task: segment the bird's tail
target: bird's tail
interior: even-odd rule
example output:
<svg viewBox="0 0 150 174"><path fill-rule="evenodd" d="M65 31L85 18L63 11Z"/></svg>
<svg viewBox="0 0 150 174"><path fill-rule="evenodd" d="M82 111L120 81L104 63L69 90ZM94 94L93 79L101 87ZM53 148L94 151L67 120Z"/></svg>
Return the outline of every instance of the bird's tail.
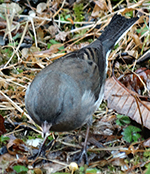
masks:
<svg viewBox="0 0 150 174"><path fill-rule="evenodd" d="M131 18L129 19L117 14L115 14L109 24L104 30L104 31L98 39L99 40L101 41L103 46L104 46L106 54L109 50L111 50L113 46L119 42L120 40L128 31L138 19L138 17Z"/></svg>

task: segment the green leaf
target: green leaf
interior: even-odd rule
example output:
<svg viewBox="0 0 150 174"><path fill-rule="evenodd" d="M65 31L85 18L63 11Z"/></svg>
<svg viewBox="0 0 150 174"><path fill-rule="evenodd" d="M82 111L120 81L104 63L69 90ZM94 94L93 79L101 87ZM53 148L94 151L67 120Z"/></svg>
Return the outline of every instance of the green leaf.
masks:
<svg viewBox="0 0 150 174"><path fill-rule="evenodd" d="M119 119L123 117L123 115L118 114L117 117Z"/></svg>
<svg viewBox="0 0 150 174"><path fill-rule="evenodd" d="M50 49L50 46L53 44L47 43L47 44L47 48Z"/></svg>
<svg viewBox="0 0 150 174"><path fill-rule="evenodd" d="M130 122L130 118L128 116L124 116L123 118L122 116L122 121L127 124L131 123Z"/></svg>
<svg viewBox="0 0 150 174"><path fill-rule="evenodd" d="M80 172L84 172L85 169L82 165L79 169Z"/></svg>
<svg viewBox="0 0 150 174"><path fill-rule="evenodd" d="M134 132L132 133L139 132L142 130L140 128L133 126L127 126L131 128L130 129Z"/></svg>
<svg viewBox="0 0 150 174"><path fill-rule="evenodd" d="M17 71L20 73L24 71L23 70L18 68L17 67Z"/></svg>
<svg viewBox="0 0 150 174"><path fill-rule="evenodd" d="M58 42L53 39L49 40L50 43L47 43L47 48L50 49L51 45L58 44L61 42ZM57 49L61 50L64 49L64 46L63 46Z"/></svg>
<svg viewBox="0 0 150 174"><path fill-rule="evenodd" d="M121 124L119 119L117 119L116 122L117 125L122 126L122 124Z"/></svg>
<svg viewBox="0 0 150 174"><path fill-rule="evenodd" d="M1 135L0 138L0 142L4 143L11 138L9 138L9 137Z"/></svg>
<svg viewBox="0 0 150 174"><path fill-rule="evenodd" d="M124 126L130 123L130 118L127 116L122 115L118 114L117 116L118 120L117 118L116 123L117 124L120 126Z"/></svg>
<svg viewBox="0 0 150 174"><path fill-rule="evenodd" d="M129 125L131 126L126 127L122 133L123 137L124 140L130 143L133 141L135 142L142 136L136 132L140 132L142 130L134 126Z"/></svg>
<svg viewBox="0 0 150 174"><path fill-rule="evenodd" d="M144 33L148 31L147 27L145 27L143 28L138 29L135 31L139 34L140 32L141 35L146 34Z"/></svg>
<svg viewBox="0 0 150 174"><path fill-rule="evenodd" d="M13 168L17 173L24 172L28 171L28 168L24 167L26 166L19 165L14 166Z"/></svg>
<svg viewBox="0 0 150 174"><path fill-rule="evenodd" d="M86 173L90 173L95 174L100 172L98 169L94 168L88 168L86 171Z"/></svg>
<svg viewBox="0 0 150 174"><path fill-rule="evenodd" d="M48 136L48 140L52 141L53 139L53 137L52 136Z"/></svg>
<svg viewBox="0 0 150 174"><path fill-rule="evenodd" d="M146 170L145 174L150 174L150 162L147 166L147 170Z"/></svg>
<svg viewBox="0 0 150 174"><path fill-rule="evenodd" d="M17 40L16 39L21 37L22 33L21 34L17 33L13 38L13 40Z"/></svg>
<svg viewBox="0 0 150 174"><path fill-rule="evenodd" d="M50 42L52 44L56 44L61 43L56 41L57 40L51 39Z"/></svg>
<svg viewBox="0 0 150 174"><path fill-rule="evenodd" d="M150 148L146 149L146 150L143 155L145 157L150 157Z"/></svg>
<svg viewBox="0 0 150 174"><path fill-rule="evenodd" d="M70 14L69 14L65 16L66 21L68 18L71 18Z"/></svg>
<svg viewBox="0 0 150 174"><path fill-rule="evenodd" d="M18 41L10 43L7 45L15 47L18 45Z"/></svg>
<svg viewBox="0 0 150 174"><path fill-rule="evenodd" d="M65 21L65 19L61 14L60 21Z"/></svg>
<svg viewBox="0 0 150 174"><path fill-rule="evenodd" d="M61 50L59 51L64 50L64 46L62 46L57 49Z"/></svg>
<svg viewBox="0 0 150 174"><path fill-rule="evenodd" d="M113 50L117 49L119 46L118 42L114 47Z"/></svg>
<svg viewBox="0 0 150 174"><path fill-rule="evenodd" d="M127 128L129 127L125 128L123 134L122 132L123 138L124 140L130 143L132 140L132 134L130 129Z"/></svg>
<svg viewBox="0 0 150 174"><path fill-rule="evenodd" d="M131 12L127 12L126 15L126 16L131 17L133 17L133 11L129 11Z"/></svg>
<svg viewBox="0 0 150 174"><path fill-rule="evenodd" d="M69 174L71 173L61 172L57 172L55 173L53 174Z"/></svg>
<svg viewBox="0 0 150 174"><path fill-rule="evenodd" d="M84 17L84 10L83 9L84 7L82 3L76 4L78 3L76 3L73 8L76 19L75 17L75 21L79 21L77 22L83 21Z"/></svg>
<svg viewBox="0 0 150 174"><path fill-rule="evenodd" d="M0 12L0 17L5 20L6 20L6 16L5 18L4 15L1 13ZM0 2L1 4L1 0ZM2 3L3 3L3 2L2 1Z"/></svg>
<svg viewBox="0 0 150 174"><path fill-rule="evenodd" d="M142 136L140 134L136 133L135 134L134 132L133 137L134 142L138 141L138 139Z"/></svg>

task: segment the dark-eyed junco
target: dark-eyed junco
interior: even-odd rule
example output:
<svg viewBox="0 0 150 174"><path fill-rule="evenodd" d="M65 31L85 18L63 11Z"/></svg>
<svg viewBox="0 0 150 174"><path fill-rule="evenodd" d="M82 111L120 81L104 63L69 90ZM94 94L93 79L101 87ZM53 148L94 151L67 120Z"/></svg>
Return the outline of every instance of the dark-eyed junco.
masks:
<svg viewBox="0 0 150 174"><path fill-rule="evenodd" d="M26 92L25 98L25 102L26 108L29 114L36 123L42 126L44 134L50 130L59 132L66 131L70 131L78 128L87 123L88 127L85 142L87 141L89 126L91 122L92 115L97 108L98 108L102 101L104 93L104 89L107 67L107 60L108 54L114 46L132 26L138 19L138 17L128 19L120 15L115 14L109 24L104 30L100 37L95 41L87 46L77 51L72 52L60 58L45 68L37 75L29 86ZM80 157L82 158L84 153L86 156L86 144Z"/></svg>

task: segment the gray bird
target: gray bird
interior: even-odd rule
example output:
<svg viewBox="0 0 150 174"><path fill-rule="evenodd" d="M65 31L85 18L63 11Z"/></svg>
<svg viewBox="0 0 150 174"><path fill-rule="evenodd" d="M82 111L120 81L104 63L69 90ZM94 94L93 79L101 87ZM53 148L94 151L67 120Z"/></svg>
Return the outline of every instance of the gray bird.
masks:
<svg viewBox="0 0 150 174"><path fill-rule="evenodd" d="M59 132L75 130L85 124L89 125L88 126L87 133L85 140L85 144L81 158L86 154L86 145L89 129L91 122L92 115L101 103L104 95L104 89L107 67L107 58L109 53L114 46L126 33L138 19L138 17L128 19L120 15L115 14L109 24L104 30L100 37L95 41L87 46L77 51L72 52L60 58L53 63L49 65L40 72L34 79L27 89L25 97L25 105L27 110L29 114L36 123L42 126L44 135L50 130Z"/></svg>

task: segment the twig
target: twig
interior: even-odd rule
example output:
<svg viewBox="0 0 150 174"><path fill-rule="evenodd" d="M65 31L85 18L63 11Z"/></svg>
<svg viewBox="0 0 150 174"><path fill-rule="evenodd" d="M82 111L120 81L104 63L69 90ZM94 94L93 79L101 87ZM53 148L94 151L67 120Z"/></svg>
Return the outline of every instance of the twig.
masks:
<svg viewBox="0 0 150 174"><path fill-rule="evenodd" d="M16 109L22 114L23 114L29 119L31 123L35 125L34 122L29 115L24 112L20 107L7 96L1 91L0 90L0 94L1 94L12 104L15 108Z"/></svg>
<svg viewBox="0 0 150 174"><path fill-rule="evenodd" d="M81 148L79 149L83 148L81 146L69 143L67 143L61 140L57 140L57 142L61 142L60 143L65 145L68 146L78 148Z"/></svg>
<svg viewBox="0 0 150 174"><path fill-rule="evenodd" d="M22 36L19 43L17 47L8 61L4 66L5 69L9 63L12 59L13 57L18 51L22 42L23 42L24 37L27 30L28 24L28 22L27 22L24 29Z"/></svg>
<svg viewBox="0 0 150 174"><path fill-rule="evenodd" d="M66 0L64 0L60 8L52 17L52 19L55 18L55 17L62 9L64 5Z"/></svg>

